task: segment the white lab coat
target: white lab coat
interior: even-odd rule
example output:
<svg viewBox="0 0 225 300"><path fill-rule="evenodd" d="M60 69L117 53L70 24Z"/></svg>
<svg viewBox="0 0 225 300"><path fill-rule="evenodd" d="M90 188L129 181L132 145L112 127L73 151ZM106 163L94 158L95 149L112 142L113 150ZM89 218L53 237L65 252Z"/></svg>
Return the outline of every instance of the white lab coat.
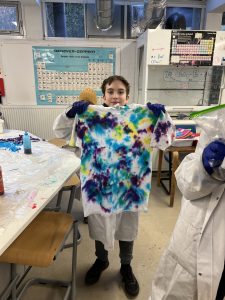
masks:
<svg viewBox="0 0 225 300"><path fill-rule="evenodd" d="M168 247L162 257L152 285L152 294L150 300L215 300L218 287L224 266L225 256L225 175L224 170L221 169L215 174L217 179L207 174L202 164L202 150L206 144L206 137L202 136L195 153L189 154L183 161L176 172L177 184L183 195L181 210Z"/></svg>
<svg viewBox="0 0 225 300"><path fill-rule="evenodd" d="M88 220L89 232L90 238L101 241L103 243L106 250L110 250L114 248L114 240L132 241L137 237L138 229L139 212L124 212L115 215L105 216L97 215L92 215L88 216ZM68 119L64 111L63 113L58 116L55 121L53 127L55 134L58 138L62 138L69 139L70 137L74 119Z"/></svg>

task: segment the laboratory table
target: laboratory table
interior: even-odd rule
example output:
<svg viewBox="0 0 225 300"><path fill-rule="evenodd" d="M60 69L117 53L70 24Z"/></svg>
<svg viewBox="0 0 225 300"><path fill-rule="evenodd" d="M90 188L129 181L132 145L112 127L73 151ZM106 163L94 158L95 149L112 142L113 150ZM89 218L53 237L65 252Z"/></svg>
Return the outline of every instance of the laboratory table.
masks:
<svg viewBox="0 0 225 300"><path fill-rule="evenodd" d="M45 141L40 140L38 141L32 141L32 154L28 155L23 153L23 145L17 152L9 151L9 149L0 147L0 164L2 168L5 191L4 195L0 196L0 256L9 246L54 197L62 187L65 182L80 168L80 160L74 153L67 151ZM24 132L13 130L5 130L0 136L0 140L6 140L10 138L16 138Z"/></svg>

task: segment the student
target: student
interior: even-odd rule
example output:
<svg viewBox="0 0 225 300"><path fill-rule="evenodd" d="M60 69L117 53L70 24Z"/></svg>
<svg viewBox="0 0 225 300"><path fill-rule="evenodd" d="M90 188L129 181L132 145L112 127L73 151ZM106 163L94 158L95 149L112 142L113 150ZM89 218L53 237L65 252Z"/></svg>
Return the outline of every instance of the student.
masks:
<svg viewBox="0 0 225 300"><path fill-rule="evenodd" d="M165 300L169 299L178 300L223 300L225 296L225 272L224 268L225 252L225 169L221 167L225 157L225 144L219 140L208 143L206 134L201 134L197 147L196 152L186 156L176 172L176 176L177 184L183 195L182 202L181 211L176 224L168 247L162 257L152 285L152 293L151 300ZM215 160L216 166L212 167L210 162Z"/></svg>
<svg viewBox="0 0 225 300"><path fill-rule="evenodd" d="M101 274L109 265L108 256L108 252L105 247L107 240L114 239L119 240L121 266L120 270L127 294L133 296L137 296L139 292L139 285L131 266L131 261L133 257L133 249L134 241L137 235L138 225L138 212L122 212L122 213L111 215L105 217L96 214L88 216L89 233L91 238L95 240L95 252L97 259L88 271L85 277L85 284L90 285L95 284L99 279ZM104 101L103 106L110 107L117 105L123 106L128 103L130 86L126 79L121 76L114 75L104 80L101 87ZM83 101L73 104L72 108L64 114L60 115L56 120L55 125L55 133L61 138L61 134L66 135L66 130L69 126L70 118L74 118L76 114L80 114L86 111L89 103ZM158 117L162 111L165 112L164 105L152 105L148 103L148 108L152 110L154 114ZM108 245L108 250L111 248Z"/></svg>

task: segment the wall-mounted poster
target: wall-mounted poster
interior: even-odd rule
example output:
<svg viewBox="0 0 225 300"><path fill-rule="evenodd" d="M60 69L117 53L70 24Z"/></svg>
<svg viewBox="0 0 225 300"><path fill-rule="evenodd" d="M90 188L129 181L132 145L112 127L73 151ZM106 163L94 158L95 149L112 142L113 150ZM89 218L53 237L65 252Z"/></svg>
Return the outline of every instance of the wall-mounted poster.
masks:
<svg viewBox="0 0 225 300"><path fill-rule="evenodd" d="M80 92L87 87L93 88L96 91L99 101L101 97L101 85L104 79L115 74L115 70L116 48L85 48L63 47L40 47L36 46L31 49L33 49L33 56L35 79L37 105L68 105L79 99Z"/></svg>
<svg viewBox="0 0 225 300"><path fill-rule="evenodd" d="M215 44L216 32L206 31L172 31L171 36L170 62L170 64L188 65L195 66L210 66L212 65L214 46Z"/></svg>

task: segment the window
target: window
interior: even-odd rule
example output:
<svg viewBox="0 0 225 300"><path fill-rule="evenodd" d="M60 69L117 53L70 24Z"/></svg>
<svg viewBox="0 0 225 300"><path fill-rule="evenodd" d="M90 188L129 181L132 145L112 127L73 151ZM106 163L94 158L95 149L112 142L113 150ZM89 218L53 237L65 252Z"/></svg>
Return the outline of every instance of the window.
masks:
<svg viewBox="0 0 225 300"><path fill-rule="evenodd" d="M9 1L2 1L0 4L0 34L9 34L22 35L23 33L22 22L21 7L19 2Z"/></svg>
<svg viewBox="0 0 225 300"><path fill-rule="evenodd" d="M221 30L224 31L225 31L225 12L223 12L222 22L221 26Z"/></svg>
<svg viewBox="0 0 225 300"><path fill-rule="evenodd" d="M87 12L86 17L87 23L86 21L87 27L87 36L88 38L92 38L96 37L97 38L101 36L102 37L117 38L123 38L123 33L124 35L123 28L123 6L114 4L113 13L114 17L112 21L112 27L106 31L98 29L97 27L96 16L96 5L94 4L87 4Z"/></svg>
<svg viewBox="0 0 225 300"><path fill-rule="evenodd" d="M182 16L182 20L185 20L185 24L186 30L198 30L202 28L201 19L202 21L202 15L203 9L199 7L194 8L190 7L167 7L166 10L166 18L167 20L170 16L173 20L173 15L175 18L175 20L174 24L177 20L177 16ZM128 5L128 38L135 38L139 36L145 29L145 24L146 20L144 20L144 5L142 4L136 4L132 5ZM182 22L182 25L184 25L184 22ZM171 29L173 28L169 28L167 29Z"/></svg>
<svg viewBox="0 0 225 300"><path fill-rule="evenodd" d="M85 37L84 13L84 4L76 3L65 3L45 2L46 24L46 37L75 37L79 38L81 37Z"/></svg>
<svg viewBox="0 0 225 300"><path fill-rule="evenodd" d="M177 21L179 17L183 19L181 19L182 24L184 19L185 23L186 28L182 28L182 29L191 30L197 30L201 29L201 15L202 9L200 8L179 7L168 7L166 10L166 19L170 18L174 16L175 20L176 19L175 23ZM178 28L173 28L176 29L180 29Z"/></svg>
<svg viewBox="0 0 225 300"><path fill-rule="evenodd" d="M126 1L122 4L123 1L115 0L113 9L114 13L112 27L106 31L99 30L96 26L96 4L92 3L95 0L85 0L81 3L82 0L68 0L68 4L59 0L42 0L43 3L44 29L46 37L66 37L83 38L92 37L129 38L135 39L145 30L146 22L144 18L144 0ZM166 16L167 18L175 14L182 15L185 20L185 25L187 30L197 30L202 29L203 17L205 4L196 4L195 7L191 7L190 1L186 1L190 3L185 5L182 2L179 6L174 4L166 8ZM168 3L173 2L168 0Z"/></svg>
<svg viewBox="0 0 225 300"><path fill-rule="evenodd" d="M144 33L144 29L141 24L141 20L143 20L144 16L144 5L142 4L138 5L130 5L128 8L128 38L135 38L139 36L143 31Z"/></svg>

